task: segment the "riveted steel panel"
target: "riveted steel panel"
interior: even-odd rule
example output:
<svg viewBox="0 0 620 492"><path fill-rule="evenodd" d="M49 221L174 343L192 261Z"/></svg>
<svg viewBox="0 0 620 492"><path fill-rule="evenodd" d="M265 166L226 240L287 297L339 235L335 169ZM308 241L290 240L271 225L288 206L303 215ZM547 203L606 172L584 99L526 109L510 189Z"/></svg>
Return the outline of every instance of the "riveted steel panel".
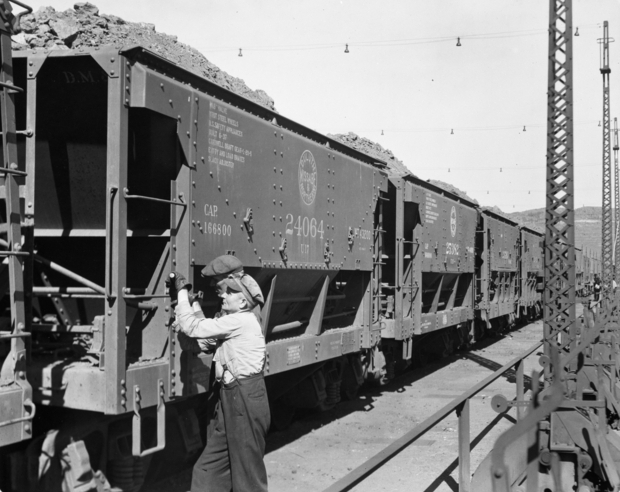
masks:
<svg viewBox="0 0 620 492"><path fill-rule="evenodd" d="M406 200L420 203L421 226L417 235L422 253L422 272L474 272L474 245L477 222L477 211L473 205L442 193L434 187L406 182Z"/></svg>
<svg viewBox="0 0 620 492"><path fill-rule="evenodd" d="M521 244L522 248L521 263L522 272L542 272L543 266L543 250L542 245L543 235L523 228L521 228Z"/></svg>
<svg viewBox="0 0 620 492"><path fill-rule="evenodd" d="M156 405L160 397L160 391L164 391L164 397L166 401L170 399L169 376L170 365L166 359L152 363L138 363L128 369L126 375L127 379L126 386L128 394L132 394L134 386L140 387L140 407L145 408ZM134 400L127 398L127 410L130 411L134 409ZM158 384L158 380L162 380L164 385L160 388Z"/></svg>
<svg viewBox="0 0 620 492"><path fill-rule="evenodd" d="M422 334L460 324L470 320L473 320L474 316L473 308L469 307L462 307L449 310L446 310L434 313L422 314L420 328L416 333L416 335Z"/></svg>
<svg viewBox="0 0 620 492"><path fill-rule="evenodd" d="M520 266L520 280L519 305L526 307L532 306L542 301L542 295L537 289L538 283L542 280L543 272L543 234L522 227L520 245L521 251Z"/></svg>
<svg viewBox="0 0 620 492"><path fill-rule="evenodd" d="M272 342L267 345L267 359L265 367L265 374L270 375L322 361L338 357L343 354L360 351L361 329L349 329L325 333L318 337L299 337Z"/></svg>
<svg viewBox="0 0 620 492"><path fill-rule="evenodd" d="M192 223L192 243L190 255L194 265L204 265L216 255L233 251L249 267L287 267L370 270L372 266L372 216L379 191L387 188L387 177L380 170L335 151L324 144L306 138L243 109L215 98L136 63L132 68L134 88L131 95L132 106L148 108L177 120L178 136L189 166L195 169L192 178L192 202L190 212Z"/></svg>
<svg viewBox="0 0 620 492"><path fill-rule="evenodd" d="M325 146L302 137L233 106L201 94L199 98L197 141L197 168L192 178L195 184L192 208L192 256L197 264L205 264L216 255L231 250L248 266L297 267L324 269L336 268L368 271L372 269L372 218L376 202L374 178L381 173L369 166L337 153Z"/></svg>
<svg viewBox="0 0 620 492"><path fill-rule="evenodd" d="M500 271L516 271L518 267L518 247L520 235L518 224L485 210L481 213L486 217L486 225L489 237L488 242L488 248L491 270Z"/></svg>

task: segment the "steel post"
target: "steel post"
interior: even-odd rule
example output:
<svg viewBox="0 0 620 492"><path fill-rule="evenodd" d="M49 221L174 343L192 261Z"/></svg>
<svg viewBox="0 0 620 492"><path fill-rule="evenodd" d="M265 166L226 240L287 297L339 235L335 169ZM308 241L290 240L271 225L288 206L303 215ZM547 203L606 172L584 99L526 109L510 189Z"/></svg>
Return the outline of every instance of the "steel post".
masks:
<svg viewBox="0 0 620 492"><path fill-rule="evenodd" d="M466 399L457 409L458 422L459 472L459 492L471 492L471 472L470 449L470 400Z"/></svg>
<svg viewBox="0 0 620 492"><path fill-rule="evenodd" d="M524 386L524 363L522 359L515 365L516 373L516 400L519 402L524 402L525 398L524 393L525 393ZM518 405L517 408L517 419L520 420L524 418L526 411L525 407Z"/></svg>
<svg viewBox="0 0 620 492"><path fill-rule="evenodd" d="M108 83L108 123L107 146L107 189L109 193L106 214L107 231L106 240L106 286L105 347L106 413L111 414L123 413L127 411L126 395L120 395L126 383L126 302L120 293L126 284L127 232L127 205L120 192L127 186L128 124L128 108L125 104L125 58L118 57L115 73L122 76L110 77Z"/></svg>
<svg viewBox="0 0 620 492"><path fill-rule="evenodd" d="M7 257L10 292L10 314L11 318L10 351L3 358L0 371L0 378L3 382L3 394L0 398L0 406L4 409L0 421L6 419L6 410L10 410L10 404L6 404L7 393L6 389L12 384L21 390L22 415L11 423L21 423L20 427L10 429L5 435L4 443L13 443L32 437L32 426L30 421L34 415L34 409L28 414L23 407L28 402L32 402L32 388L27 379L28 350L25 339L26 319L25 293L23 272L26 253L21 251L23 247L21 233L22 217L20 205L19 184L23 177L12 171L20 171L18 159L14 94L10 88L13 86L12 35L10 24L5 22L0 31L0 86L0 115L2 131L1 137L3 162L1 167L7 171L0 173L0 182L5 188L6 236L11 254ZM9 19L10 7L4 2L1 7L3 19Z"/></svg>

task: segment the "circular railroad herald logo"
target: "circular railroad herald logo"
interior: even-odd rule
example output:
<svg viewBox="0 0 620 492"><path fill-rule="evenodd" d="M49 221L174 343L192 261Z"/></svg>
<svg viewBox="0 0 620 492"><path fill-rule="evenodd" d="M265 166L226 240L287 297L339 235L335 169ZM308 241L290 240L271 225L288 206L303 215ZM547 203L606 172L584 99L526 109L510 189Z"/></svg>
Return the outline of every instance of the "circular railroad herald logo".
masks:
<svg viewBox="0 0 620 492"><path fill-rule="evenodd" d="M302 200L307 205L312 205L315 199L317 190L317 176L316 163L312 153L308 150L305 150L302 154L299 163L299 187Z"/></svg>
<svg viewBox="0 0 620 492"><path fill-rule="evenodd" d="M452 206L450 216L450 229L452 237L455 237L456 233L457 221L457 217L455 207L456 206Z"/></svg>

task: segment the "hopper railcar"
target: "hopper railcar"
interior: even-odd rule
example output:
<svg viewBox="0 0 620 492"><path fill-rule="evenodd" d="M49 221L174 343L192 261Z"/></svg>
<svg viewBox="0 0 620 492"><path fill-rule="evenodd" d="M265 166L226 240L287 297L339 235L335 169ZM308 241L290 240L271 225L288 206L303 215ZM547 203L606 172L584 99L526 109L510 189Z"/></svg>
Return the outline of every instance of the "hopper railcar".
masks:
<svg viewBox="0 0 620 492"><path fill-rule="evenodd" d="M478 253L478 262L476 276L476 303L477 325L480 330L505 330L514 324L519 313L517 307L519 300L519 283L518 279L520 251L520 229L517 223L489 209L483 208L479 214L479 224L476 240L476 245Z"/></svg>
<svg viewBox="0 0 620 492"><path fill-rule="evenodd" d="M96 49L18 52L14 60L15 84L27 90L15 96L18 129L30 129L18 135L20 187L24 260L24 289L18 292L1 271L2 292L23 296L27 317L28 350L19 376L31 387L33 406L24 408L25 385L0 384L0 446L0 489L7 491L96 489L110 485L127 492L189 465L204 445L204 396L210 386L211 356L180 343L172 329L172 305L163 281L172 269L192 279L207 315L216 313L219 301L199 272L215 255L236 254L264 291L262 323L267 342L266 377L274 428L286 427L297 408L332 408L342 396L352 398L364 380L389 381L398 369L433 354L445 355L492 330L499 330L537 312L541 237L509 220L451 192L411 176L391 176L385 164L232 93L140 47L119 50L103 46ZM0 364L9 365L15 354L7 340L0 339Z"/></svg>
<svg viewBox="0 0 620 492"><path fill-rule="evenodd" d="M201 448L201 394L209 389L211 357L180 344L171 327L172 304L163 281L175 269L193 280L208 315L218 311L217 298L199 272L215 256L227 253L238 256L266 294L261 323L268 343L265 371L277 421L288 417L277 409L332 404L339 400L341 385L352 395L362 381L361 351L377 346L382 326L372 298L379 266L374 259L378 203L388 187L384 164L229 92L137 46L119 51L112 48L18 53L14 58L15 82L28 90L16 98L19 128L32 128L32 135L20 137L23 207L24 250L32 253L26 269L27 331L31 339L24 375L32 386L36 417L0 387L0 403L13 409L0 415L0 445L14 445L2 448L1 490L86 490L106 481L124 491L139 488L149 468L153 480L159 471L185 467ZM40 476L9 471L29 469L53 450ZM3 342L2 363L14 356Z"/></svg>
<svg viewBox="0 0 620 492"><path fill-rule="evenodd" d="M444 355L452 353L454 349L469 344L473 338L475 253L474 247L479 211L474 203L437 186L412 176L390 177L387 200L384 205L384 228L383 265L381 281L382 316L383 320L382 347L389 378L395 364L402 362L406 365L415 359L423 360L430 354L437 353Z"/></svg>

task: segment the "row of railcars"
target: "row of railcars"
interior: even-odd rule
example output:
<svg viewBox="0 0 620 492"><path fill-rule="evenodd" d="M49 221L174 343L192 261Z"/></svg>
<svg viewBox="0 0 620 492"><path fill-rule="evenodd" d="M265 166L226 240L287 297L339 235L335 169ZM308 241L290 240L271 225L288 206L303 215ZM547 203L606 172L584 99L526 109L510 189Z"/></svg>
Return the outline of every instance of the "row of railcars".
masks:
<svg viewBox="0 0 620 492"><path fill-rule="evenodd" d="M25 300L28 351L17 353L9 335L0 337L0 490L9 491L104 489L106 482L119 490L132 491L192 463L204 445L205 396L211 385L211 356L180 343L172 328L173 305L163 280L174 269L192 279L207 316L219 311L218 298L199 272L212 258L225 253L238 256L263 290L262 326L267 342L266 374L274 428L285 427L299 408L332 408L342 396L352 398L366 378L383 383L408 364L465 347L488 331L499 331L541 312L542 235L442 188L409 175L392 176L385 164L253 103L171 63L141 47L121 50L105 48L19 53L14 57L15 84L25 88L16 98L18 135L23 237L25 291L10 293Z"/></svg>

